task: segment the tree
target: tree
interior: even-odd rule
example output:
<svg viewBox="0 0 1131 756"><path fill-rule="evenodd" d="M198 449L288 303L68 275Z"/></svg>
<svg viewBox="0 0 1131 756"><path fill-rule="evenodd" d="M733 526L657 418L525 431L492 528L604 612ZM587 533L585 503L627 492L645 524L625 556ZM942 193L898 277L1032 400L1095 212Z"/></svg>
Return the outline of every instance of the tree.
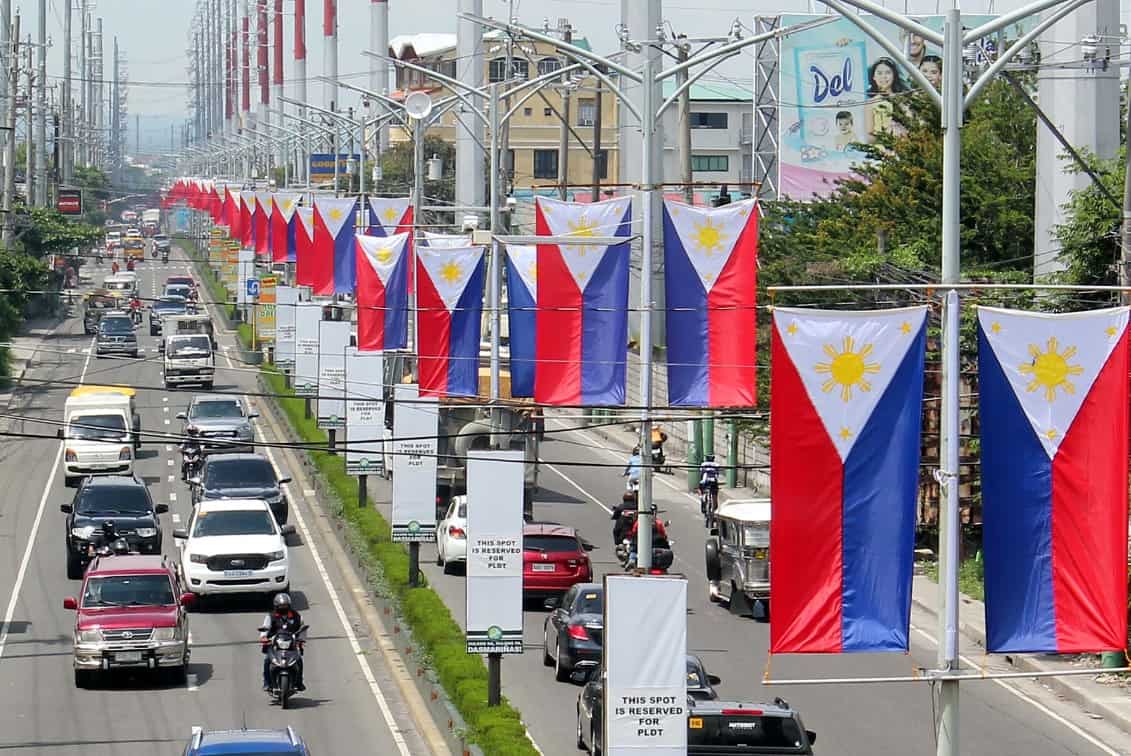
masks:
<svg viewBox="0 0 1131 756"><path fill-rule="evenodd" d="M34 258L41 258L50 254L67 254L77 247L81 252L96 243L102 234L101 229L82 223L69 222L59 211L48 208L31 208L19 213L17 227L22 227L19 236L19 240L27 254Z"/></svg>
<svg viewBox="0 0 1131 756"><path fill-rule="evenodd" d="M1093 182L1072 194L1066 208L1066 221L1054 229L1060 248L1059 258L1066 266L1063 271L1053 276L1055 282L1082 285L1115 285L1118 281L1118 265L1120 257L1120 225L1121 209L1108 199ZM1124 176L1124 147L1116 158L1103 160L1092 157L1086 158L1110 194L1116 197L1121 195ZM1099 302L1110 302L1110 294L1076 294L1074 299L1092 304Z"/></svg>
<svg viewBox="0 0 1131 756"><path fill-rule="evenodd" d="M404 194L412 192L414 177L413 163L414 157L414 145L410 140L393 144L381 157L382 177L375 191ZM436 137L426 136L424 146L424 153L426 161L435 155L441 158L448 176L438 181L425 180L424 185L425 193L430 201L437 201L441 204L454 202L454 182L450 177L454 172L455 149L453 145Z"/></svg>

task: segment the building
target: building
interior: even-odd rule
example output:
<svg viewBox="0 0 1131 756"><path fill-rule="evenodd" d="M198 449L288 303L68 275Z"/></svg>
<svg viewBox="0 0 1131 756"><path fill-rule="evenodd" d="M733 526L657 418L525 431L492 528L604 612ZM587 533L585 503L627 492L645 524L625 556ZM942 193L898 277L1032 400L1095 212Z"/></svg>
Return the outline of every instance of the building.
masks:
<svg viewBox="0 0 1131 756"><path fill-rule="evenodd" d="M567 87L569 98L569 124L567 182L571 196L586 199L594 179L603 183L616 181L619 168L617 144L617 110L614 96L606 90L598 91L598 81L594 76L568 78L562 85L546 86L519 104L524 92L512 98L511 106L515 110L509 122L509 164L512 180L509 190L520 197L534 192L552 194L560 182L561 116ZM423 33L395 37L390 43L390 56L417 64L453 78L457 75L456 34ZM552 72L563 65L563 59L548 45L523 41L512 46L514 74L509 78L515 83ZM422 72L398 67L395 97L402 97L410 91L422 90L439 99L452 93L446 85ZM505 37L493 32L484 35L485 56L485 82L501 82L507 79ZM454 116L449 114L427 133L454 144L456 124ZM410 136L402 130L393 130L390 141L406 141ZM574 38L572 44L588 49L585 38ZM599 139L595 171L594 148L597 135Z"/></svg>
<svg viewBox="0 0 1131 756"><path fill-rule="evenodd" d="M732 196L737 198L741 192L751 193L753 144L753 100L751 92L733 84L713 83L695 83L690 87L690 113L692 181L702 183L727 184ZM670 184L680 182L678 106L673 104L664 114L664 182ZM665 81L663 95L666 101L676 90L675 82L670 78ZM697 195L713 196L717 191L698 187Z"/></svg>

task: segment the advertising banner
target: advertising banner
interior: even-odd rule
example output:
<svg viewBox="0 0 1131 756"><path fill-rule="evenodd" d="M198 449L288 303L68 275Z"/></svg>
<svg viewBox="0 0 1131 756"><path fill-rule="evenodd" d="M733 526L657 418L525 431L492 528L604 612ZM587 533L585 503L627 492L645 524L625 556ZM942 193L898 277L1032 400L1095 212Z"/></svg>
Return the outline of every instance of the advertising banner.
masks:
<svg viewBox="0 0 1131 756"><path fill-rule="evenodd" d="M334 155L330 153L315 153L310 155L309 162L309 178L312 183L333 183L335 171L334 164ZM338 153L338 172L339 178L348 175L351 159L355 166L360 165L360 155L354 154Z"/></svg>
<svg viewBox="0 0 1131 756"><path fill-rule="evenodd" d="M286 286L276 286L275 294L276 298L276 340L275 365L282 369L288 369L294 367L295 355L295 308L299 300L299 292L297 288Z"/></svg>
<svg viewBox="0 0 1131 756"><path fill-rule="evenodd" d="M385 405L383 393L384 369L384 356L382 352L361 352L355 347L347 347L345 354L346 422L346 442L345 467L348 475L385 475L384 442L387 435L385 424Z"/></svg>
<svg viewBox="0 0 1131 756"><path fill-rule="evenodd" d="M56 209L59 213L65 215L80 215L83 213L82 192L80 189L57 189Z"/></svg>
<svg viewBox="0 0 1131 756"><path fill-rule="evenodd" d="M225 287L229 293L235 288L238 279L239 257L239 249L238 248L228 248L224 253L223 264L221 272L221 280Z"/></svg>
<svg viewBox="0 0 1131 756"><path fill-rule="evenodd" d="M687 752L687 733L686 670L687 583L685 578L677 576L642 576L609 574L604 577L604 637L602 656L606 678L604 691L605 753L609 756L685 756ZM648 628L647 642L642 642L641 628Z"/></svg>
<svg viewBox="0 0 1131 756"><path fill-rule="evenodd" d="M439 415L437 398L420 398L417 384L397 384L394 391L392 541L397 542L433 542L435 538L436 516L436 483Z"/></svg>
<svg viewBox="0 0 1131 756"><path fill-rule="evenodd" d="M248 294L247 280L255 277L255 251L250 249L239 249L238 254L238 262L236 288L236 303L241 306L249 304L254 301Z"/></svg>
<svg viewBox="0 0 1131 756"><path fill-rule="evenodd" d="M258 342L269 341L274 342L276 335L276 311L277 279L273 276L265 276L259 279L259 293L255 311L256 315L256 337Z"/></svg>
<svg viewBox="0 0 1131 756"><path fill-rule="evenodd" d="M350 346L351 327L350 321L321 321L319 325L319 338L317 420L318 427L325 429L345 428L345 370L345 350Z"/></svg>
<svg viewBox="0 0 1131 756"><path fill-rule="evenodd" d="M807 200L833 193L838 182L854 176L853 166L866 159L861 146L876 143L878 135L885 132L897 135L905 128L896 121L896 110L918 87L916 80L879 45L848 20L838 16L781 15L779 102L779 195L796 200ZM920 37L907 32L878 17L866 16L867 22L890 38L934 87L941 88L942 70L941 49ZM1032 20L1011 27L982 43L1000 50L1033 26ZM941 15L914 19L927 28L941 32L944 19ZM969 29L992 20L993 16L962 16Z"/></svg>
<svg viewBox="0 0 1131 756"><path fill-rule="evenodd" d="M477 451L467 457L467 497L466 649L469 654L523 654L523 529L524 451Z"/></svg>
<svg viewBox="0 0 1131 756"><path fill-rule="evenodd" d="M295 309L295 364L293 376L294 391L296 396L316 397L318 392L319 358L319 332L322 319L322 306L312 303L299 303Z"/></svg>

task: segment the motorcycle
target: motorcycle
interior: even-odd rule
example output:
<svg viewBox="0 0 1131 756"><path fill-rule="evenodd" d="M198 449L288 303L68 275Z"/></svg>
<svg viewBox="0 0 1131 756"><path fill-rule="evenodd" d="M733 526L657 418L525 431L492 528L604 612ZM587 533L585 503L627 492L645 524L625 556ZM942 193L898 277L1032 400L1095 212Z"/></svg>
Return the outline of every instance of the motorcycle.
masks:
<svg viewBox="0 0 1131 756"><path fill-rule="evenodd" d="M161 259L163 263L168 263L169 261L169 253L166 249L166 251L163 251L161 255Z"/></svg>
<svg viewBox="0 0 1131 756"><path fill-rule="evenodd" d="M114 522L106 521L102 526L101 530L95 532L86 547L86 555L88 559L88 565L97 557L108 556L114 554L121 554L138 553L132 550L126 538L117 534Z"/></svg>
<svg viewBox="0 0 1131 756"><path fill-rule="evenodd" d="M269 694L274 702L279 703L283 709L287 709L289 700L293 694L295 682L303 662L303 650L305 643L305 634L308 629L308 625L304 625L296 632L279 631L270 639L263 637L260 641L266 645L269 662ZM260 627L260 632L266 632L267 627L266 623Z"/></svg>
<svg viewBox="0 0 1131 756"><path fill-rule="evenodd" d="M155 245L152 250L151 255L154 259L156 259L158 255L158 251Z"/></svg>
<svg viewBox="0 0 1131 756"><path fill-rule="evenodd" d="M651 566L647 569L647 574L654 575L666 575L674 562L674 553L672 549L674 541L660 538L653 541ZM625 538L616 547L616 554L625 572L632 572L637 569L636 561L632 553L634 544L629 538Z"/></svg>
<svg viewBox="0 0 1131 756"><path fill-rule="evenodd" d="M199 445L182 445L181 449L182 455L182 463L181 470L182 480L186 481L195 476L200 472L202 461L202 451Z"/></svg>
<svg viewBox="0 0 1131 756"><path fill-rule="evenodd" d="M700 495L701 511L704 516L704 523L706 528L710 529L715 527L718 504L718 488L717 484L714 485L708 484L700 487Z"/></svg>
<svg viewBox="0 0 1131 756"><path fill-rule="evenodd" d="M131 320L135 326L140 325L142 321L142 315L140 302L131 303L130 312Z"/></svg>
<svg viewBox="0 0 1131 756"><path fill-rule="evenodd" d="M651 463L654 470L663 473L671 473L672 471L670 467L666 465L666 458L663 452L662 446L653 446L651 452Z"/></svg>

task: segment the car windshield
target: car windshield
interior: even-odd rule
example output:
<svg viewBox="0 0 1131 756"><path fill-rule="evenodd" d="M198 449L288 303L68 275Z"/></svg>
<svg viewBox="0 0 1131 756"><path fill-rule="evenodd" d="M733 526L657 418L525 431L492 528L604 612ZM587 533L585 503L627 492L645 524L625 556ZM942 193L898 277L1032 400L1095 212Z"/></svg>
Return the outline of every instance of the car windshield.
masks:
<svg viewBox="0 0 1131 756"><path fill-rule="evenodd" d="M538 535L526 534L524 538L523 548L527 551L554 553L560 553L565 552L574 553L581 550L577 538L572 536L552 535Z"/></svg>
<svg viewBox="0 0 1131 756"><path fill-rule="evenodd" d="M750 548L767 548L769 545L769 528L767 522L762 524L748 524L743 526L743 539L745 547Z"/></svg>
<svg viewBox="0 0 1131 756"><path fill-rule="evenodd" d="M121 575L101 577L92 577L87 580L82 600L82 608L90 608L120 606L168 606L177 603L169 578L161 573L149 575Z"/></svg>
<svg viewBox="0 0 1131 756"><path fill-rule="evenodd" d="M132 288L132 284L127 281L105 281L103 287L108 290L119 291L125 291Z"/></svg>
<svg viewBox="0 0 1131 756"><path fill-rule="evenodd" d="M228 400L208 400L194 403L191 407L188 416L190 420L205 419L242 419L244 415L238 401Z"/></svg>
<svg viewBox="0 0 1131 756"><path fill-rule="evenodd" d="M87 487L80 496L77 510L78 514L88 516L119 515L135 516L149 513L153 509L151 501L145 487L139 486L95 486Z"/></svg>
<svg viewBox="0 0 1131 756"><path fill-rule="evenodd" d="M115 317L101 319L100 327L103 333L117 335L124 335L133 332L133 323L129 318Z"/></svg>
<svg viewBox="0 0 1131 756"><path fill-rule="evenodd" d="M184 313L186 309L185 299L179 296L175 297L169 297L163 297L154 304L154 310L163 313Z"/></svg>
<svg viewBox="0 0 1131 756"><path fill-rule="evenodd" d="M277 533L268 511L264 510L235 510L202 512L197 516L192 537L259 535L271 535Z"/></svg>
<svg viewBox="0 0 1131 756"><path fill-rule="evenodd" d="M166 280L166 287L175 286L183 286L191 288L192 283L192 279L187 277L171 277Z"/></svg>
<svg viewBox="0 0 1131 756"><path fill-rule="evenodd" d="M193 336L188 338L174 340L170 345L169 350L169 354L174 357L183 356L203 356L211 353L211 343L207 336Z"/></svg>
<svg viewBox="0 0 1131 756"><path fill-rule="evenodd" d="M573 611L574 614L603 614L603 592L596 590L587 590L580 592L574 604Z"/></svg>
<svg viewBox="0 0 1131 756"><path fill-rule="evenodd" d="M267 488L276 487L276 477L273 469L267 460L254 458L243 458L228 460L211 460L206 463L203 482L205 487L209 489L238 488L252 487Z"/></svg>
<svg viewBox="0 0 1131 756"><path fill-rule="evenodd" d="M169 241L169 236L162 234L158 234L153 237L156 242L162 242Z"/></svg>
<svg viewBox="0 0 1131 756"><path fill-rule="evenodd" d="M124 440L127 430L124 416L116 414L90 414L72 418L70 427L67 434L68 438L83 440L116 441Z"/></svg>
<svg viewBox="0 0 1131 756"><path fill-rule="evenodd" d="M190 287L183 285L167 285L165 288L165 296L176 296L184 298L187 298L190 292Z"/></svg>
<svg viewBox="0 0 1131 756"><path fill-rule="evenodd" d="M733 748L735 753L766 753L803 753L804 736L793 717L749 714L698 714L692 710L689 717L688 746L698 745Z"/></svg>

